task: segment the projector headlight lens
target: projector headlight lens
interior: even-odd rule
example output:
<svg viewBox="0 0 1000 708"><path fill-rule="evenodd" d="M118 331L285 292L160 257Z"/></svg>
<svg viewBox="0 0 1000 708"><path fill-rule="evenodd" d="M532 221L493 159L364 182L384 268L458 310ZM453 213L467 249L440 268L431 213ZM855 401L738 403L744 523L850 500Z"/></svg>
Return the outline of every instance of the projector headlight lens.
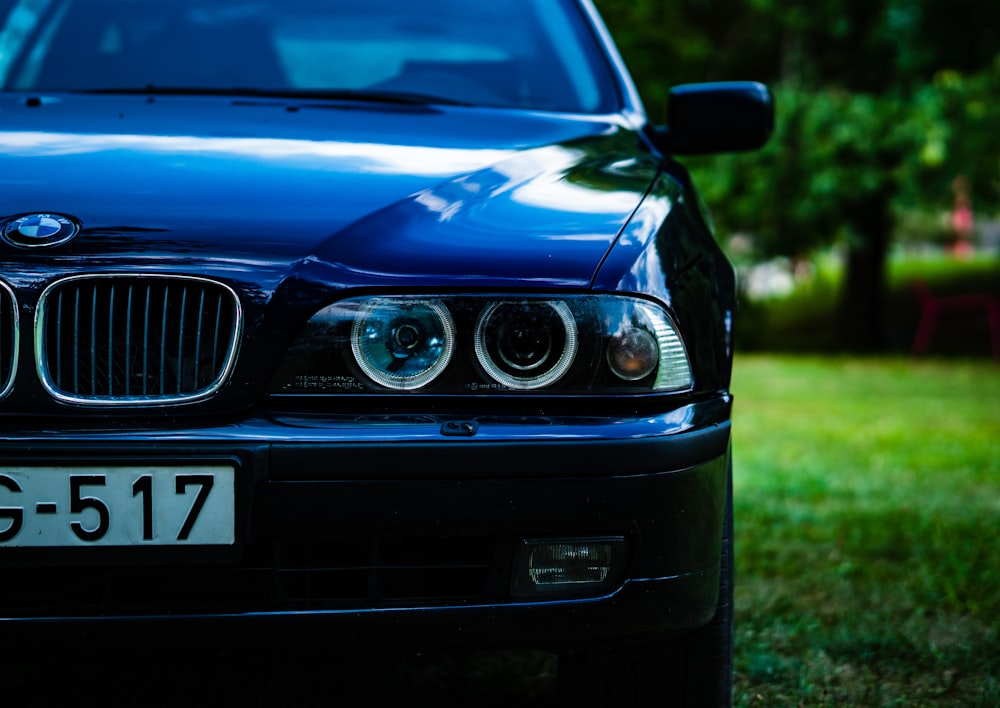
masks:
<svg viewBox="0 0 1000 708"><path fill-rule="evenodd" d="M576 321L570 308L563 301L497 301L485 307L478 318L475 330L475 349L477 358L486 373L496 382L513 389L526 390L541 388L552 384L562 378L572 365L577 353L579 344Z"/></svg>
<svg viewBox="0 0 1000 708"><path fill-rule="evenodd" d="M351 345L355 360L367 377L387 388L401 390L419 389L434 380L448 365L454 349L455 329L449 310L438 300L395 300L385 299L367 303L359 311L352 327Z"/></svg>

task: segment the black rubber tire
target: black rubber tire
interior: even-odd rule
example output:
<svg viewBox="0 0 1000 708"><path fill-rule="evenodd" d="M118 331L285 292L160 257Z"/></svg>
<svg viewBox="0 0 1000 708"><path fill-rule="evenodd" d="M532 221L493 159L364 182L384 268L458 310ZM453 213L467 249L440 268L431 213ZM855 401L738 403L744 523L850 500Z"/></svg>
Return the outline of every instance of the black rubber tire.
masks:
<svg viewBox="0 0 1000 708"><path fill-rule="evenodd" d="M732 704L734 626L733 622L734 552L733 542L732 473L730 464L725 507L720 566L720 582L716 614L708 624L688 634L638 646L618 648L596 656L591 653L568 653L559 657L559 691L562 704L568 708L597 707L633 708L656 706L682 706L695 708L728 707Z"/></svg>

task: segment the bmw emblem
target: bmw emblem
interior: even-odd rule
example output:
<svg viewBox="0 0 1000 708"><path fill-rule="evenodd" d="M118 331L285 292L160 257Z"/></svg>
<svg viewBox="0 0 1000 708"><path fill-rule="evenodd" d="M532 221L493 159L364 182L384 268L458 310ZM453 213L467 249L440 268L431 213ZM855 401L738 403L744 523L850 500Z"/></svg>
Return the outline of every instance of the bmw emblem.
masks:
<svg viewBox="0 0 1000 708"><path fill-rule="evenodd" d="M14 246L22 248L36 248L57 246L67 242L76 236L80 230L80 226L78 222L70 217L57 214L37 213L15 218L5 223L0 233L4 241Z"/></svg>

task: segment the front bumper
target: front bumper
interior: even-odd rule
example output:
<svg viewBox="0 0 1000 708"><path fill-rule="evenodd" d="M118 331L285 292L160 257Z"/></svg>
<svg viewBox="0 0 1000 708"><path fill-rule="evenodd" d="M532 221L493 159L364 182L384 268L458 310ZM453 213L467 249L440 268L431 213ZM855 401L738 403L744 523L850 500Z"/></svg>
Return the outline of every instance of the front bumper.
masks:
<svg viewBox="0 0 1000 708"><path fill-rule="evenodd" d="M481 417L464 422L430 416L394 415L363 418L271 415L228 426L60 432L31 431L0 436L0 453L7 464L190 464L229 461L237 468L236 544L231 548L110 548L46 549L0 548L0 622L8 647L50 636L121 642L141 626L146 641L188 643L196 631L204 649L313 638L353 649L393 641L395 646L513 645L558 646L684 630L707 622L715 612L729 457L729 399L722 396L662 415L630 419ZM607 536L625 537L630 553L621 583L597 596L524 598L511 596L511 574L523 539Z"/></svg>

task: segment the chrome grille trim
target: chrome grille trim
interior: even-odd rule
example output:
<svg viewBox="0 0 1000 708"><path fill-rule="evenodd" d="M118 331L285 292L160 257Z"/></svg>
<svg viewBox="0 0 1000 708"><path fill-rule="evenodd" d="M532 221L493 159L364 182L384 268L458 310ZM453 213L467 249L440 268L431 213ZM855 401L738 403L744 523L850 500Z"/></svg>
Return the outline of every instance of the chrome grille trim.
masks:
<svg viewBox="0 0 1000 708"><path fill-rule="evenodd" d="M17 303L13 292L7 284L0 281L0 399L6 397L13 389L18 363L20 343L19 318Z"/></svg>
<svg viewBox="0 0 1000 708"><path fill-rule="evenodd" d="M205 278L156 274L79 275L58 281L46 288L39 301L35 326L36 367L42 384L57 401L81 405L139 405L150 406L192 402L212 396L226 383L235 363L242 327L242 309L236 293L224 284Z"/></svg>

